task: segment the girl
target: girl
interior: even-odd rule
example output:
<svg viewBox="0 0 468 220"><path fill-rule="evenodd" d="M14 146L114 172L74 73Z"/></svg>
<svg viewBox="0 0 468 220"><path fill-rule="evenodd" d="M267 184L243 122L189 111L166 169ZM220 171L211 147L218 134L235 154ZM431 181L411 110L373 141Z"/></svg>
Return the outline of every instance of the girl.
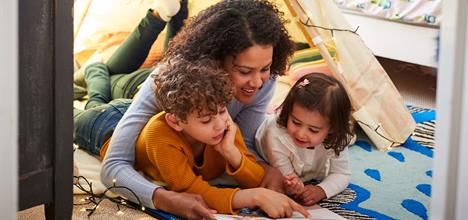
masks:
<svg viewBox="0 0 468 220"><path fill-rule="evenodd" d="M291 89L281 106L281 112L266 119L259 128L256 135L256 146L259 153L264 158L273 166L277 168L282 172L287 193L291 195L307 206L312 205L325 198L329 198L344 190L349 183L350 175L348 164L348 151L346 146L350 143L351 131L349 120L351 108L350 101L344 88L338 80L322 73L311 73L300 78ZM319 180L319 185L304 185L303 182Z"/></svg>

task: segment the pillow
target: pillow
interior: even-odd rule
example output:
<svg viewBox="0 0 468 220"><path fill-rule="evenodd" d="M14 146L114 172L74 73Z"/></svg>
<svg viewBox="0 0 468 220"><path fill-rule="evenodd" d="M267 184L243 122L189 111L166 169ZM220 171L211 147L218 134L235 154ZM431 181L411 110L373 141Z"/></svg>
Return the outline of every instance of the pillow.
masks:
<svg viewBox="0 0 468 220"><path fill-rule="evenodd" d="M318 72L324 73L330 75L332 75L331 71L326 63L322 57L318 48L314 46L313 48L309 48L301 50L296 51L293 56L289 64L290 65L287 74L290 78L290 84L294 85L296 81L304 75L309 73ZM331 56L334 57L336 56L336 49L329 47L327 48Z"/></svg>

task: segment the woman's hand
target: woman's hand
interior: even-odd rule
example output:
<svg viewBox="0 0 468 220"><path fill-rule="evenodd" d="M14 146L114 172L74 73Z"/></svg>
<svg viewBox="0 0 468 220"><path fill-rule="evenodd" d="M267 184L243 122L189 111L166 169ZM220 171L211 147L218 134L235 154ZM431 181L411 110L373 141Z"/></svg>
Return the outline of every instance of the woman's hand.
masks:
<svg viewBox="0 0 468 220"><path fill-rule="evenodd" d="M237 209L245 207L253 208L257 207L261 209L269 216L273 218L292 217L293 211L297 211L303 215L303 216L308 217L309 213L301 206L285 195L268 189L262 188L252 188L241 190L236 192L233 199L233 209Z"/></svg>
<svg viewBox="0 0 468 220"><path fill-rule="evenodd" d="M223 157L235 171L238 169L241 163L242 159L242 155L239 150L235 145L235 143L234 143L237 130L237 126L233 121L229 115L228 114L228 118L226 121L226 130L223 138L220 143L215 146L214 147L215 150L223 156Z"/></svg>
<svg viewBox="0 0 468 220"><path fill-rule="evenodd" d="M313 205L326 198L326 194L324 190L319 186L313 185L306 185L305 187L304 185L304 190L302 193L299 197L299 198L303 205L308 206L309 206Z"/></svg>
<svg viewBox="0 0 468 220"><path fill-rule="evenodd" d="M290 195L295 196L295 197L301 194L304 190L304 185L302 181L298 176L294 174L290 174L290 175L285 176L283 182L284 180L284 184L287 194Z"/></svg>
<svg viewBox="0 0 468 220"><path fill-rule="evenodd" d="M187 219L198 219L215 220L214 214L216 213L216 210L210 209L204 201L202 197L199 195L187 193L181 193L170 191L161 188L154 190L153 197L153 201L155 208L172 213Z"/></svg>
<svg viewBox="0 0 468 220"><path fill-rule="evenodd" d="M283 176L281 172L276 168L269 165L264 162L258 162L264 169L265 170L265 174L260 186L280 193L284 193Z"/></svg>

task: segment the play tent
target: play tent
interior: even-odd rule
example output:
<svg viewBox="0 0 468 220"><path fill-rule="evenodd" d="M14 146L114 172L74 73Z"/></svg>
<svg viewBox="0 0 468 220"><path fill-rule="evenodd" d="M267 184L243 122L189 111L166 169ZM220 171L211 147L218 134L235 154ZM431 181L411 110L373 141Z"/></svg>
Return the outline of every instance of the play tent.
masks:
<svg viewBox="0 0 468 220"><path fill-rule="evenodd" d="M383 150L400 145L412 134L415 128L415 123L405 105L403 100L383 68L359 36L359 31L353 30L332 0L274 0L291 22L287 27L291 35L295 41L307 42L312 47L318 47L320 52L332 74L343 82L352 100L352 104L354 109L353 118L369 137L377 148ZM153 0L132 1L122 0L113 0L111 5L108 1L98 0L82 0L75 2L74 15L75 21L74 32L75 40L74 47L75 63L77 69L87 61L94 53L99 52L104 60L108 57L133 29L144 15L147 9L154 4ZM189 4L190 16L218 1L214 0L195 1L191 0ZM161 57L161 38L156 41L152 51L155 51L144 64L149 65ZM336 51L336 56L329 56L330 50ZM109 16L108 11L113 11L114 16Z"/></svg>

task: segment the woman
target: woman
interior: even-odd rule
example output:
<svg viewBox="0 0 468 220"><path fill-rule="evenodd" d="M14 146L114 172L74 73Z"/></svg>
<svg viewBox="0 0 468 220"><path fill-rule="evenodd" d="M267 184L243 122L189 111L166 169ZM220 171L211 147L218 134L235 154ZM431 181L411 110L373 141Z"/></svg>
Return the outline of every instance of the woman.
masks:
<svg viewBox="0 0 468 220"><path fill-rule="evenodd" d="M237 1L222 1L203 11L189 22L186 26L169 44L169 49L164 59L170 61L171 57L180 56L187 60L196 60L205 57L218 61L230 75L236 88L234 101L229 104L228 111L241 130L245 141L250 150L255 153L253 143L255 131L263 120L266 108L273 94L274 84L276 76L284 73L288 59L293 51L293 44L284 26L285 21L276 7L267 1L261 0L241 0ZM101 178L104 184L111 187L116 179L116 184L130 188L135 192L145 206L154 207L187 217L199 218L200 210L205 213L203 209L199 209L202 203L195 203L197 207L179 209L184 204L176 202L182 195L167 191L148 181L136 172L133 167L135 160L135 141L142 128L151 117L161 110L152 90L152 79L148 78L143 85L139 93L114 131L110 145L103 163ZM267 187L282 191L282 186L268 185L279 181L272 181L282 177L279 171L265 164L267 175L262 184ZM278 210L277 216L285 216L291 212L291 207L285 206ZM117 191L130 199L136 200L132 194L125 191ZM152 73L157 74L157 69Z"/></svg>

